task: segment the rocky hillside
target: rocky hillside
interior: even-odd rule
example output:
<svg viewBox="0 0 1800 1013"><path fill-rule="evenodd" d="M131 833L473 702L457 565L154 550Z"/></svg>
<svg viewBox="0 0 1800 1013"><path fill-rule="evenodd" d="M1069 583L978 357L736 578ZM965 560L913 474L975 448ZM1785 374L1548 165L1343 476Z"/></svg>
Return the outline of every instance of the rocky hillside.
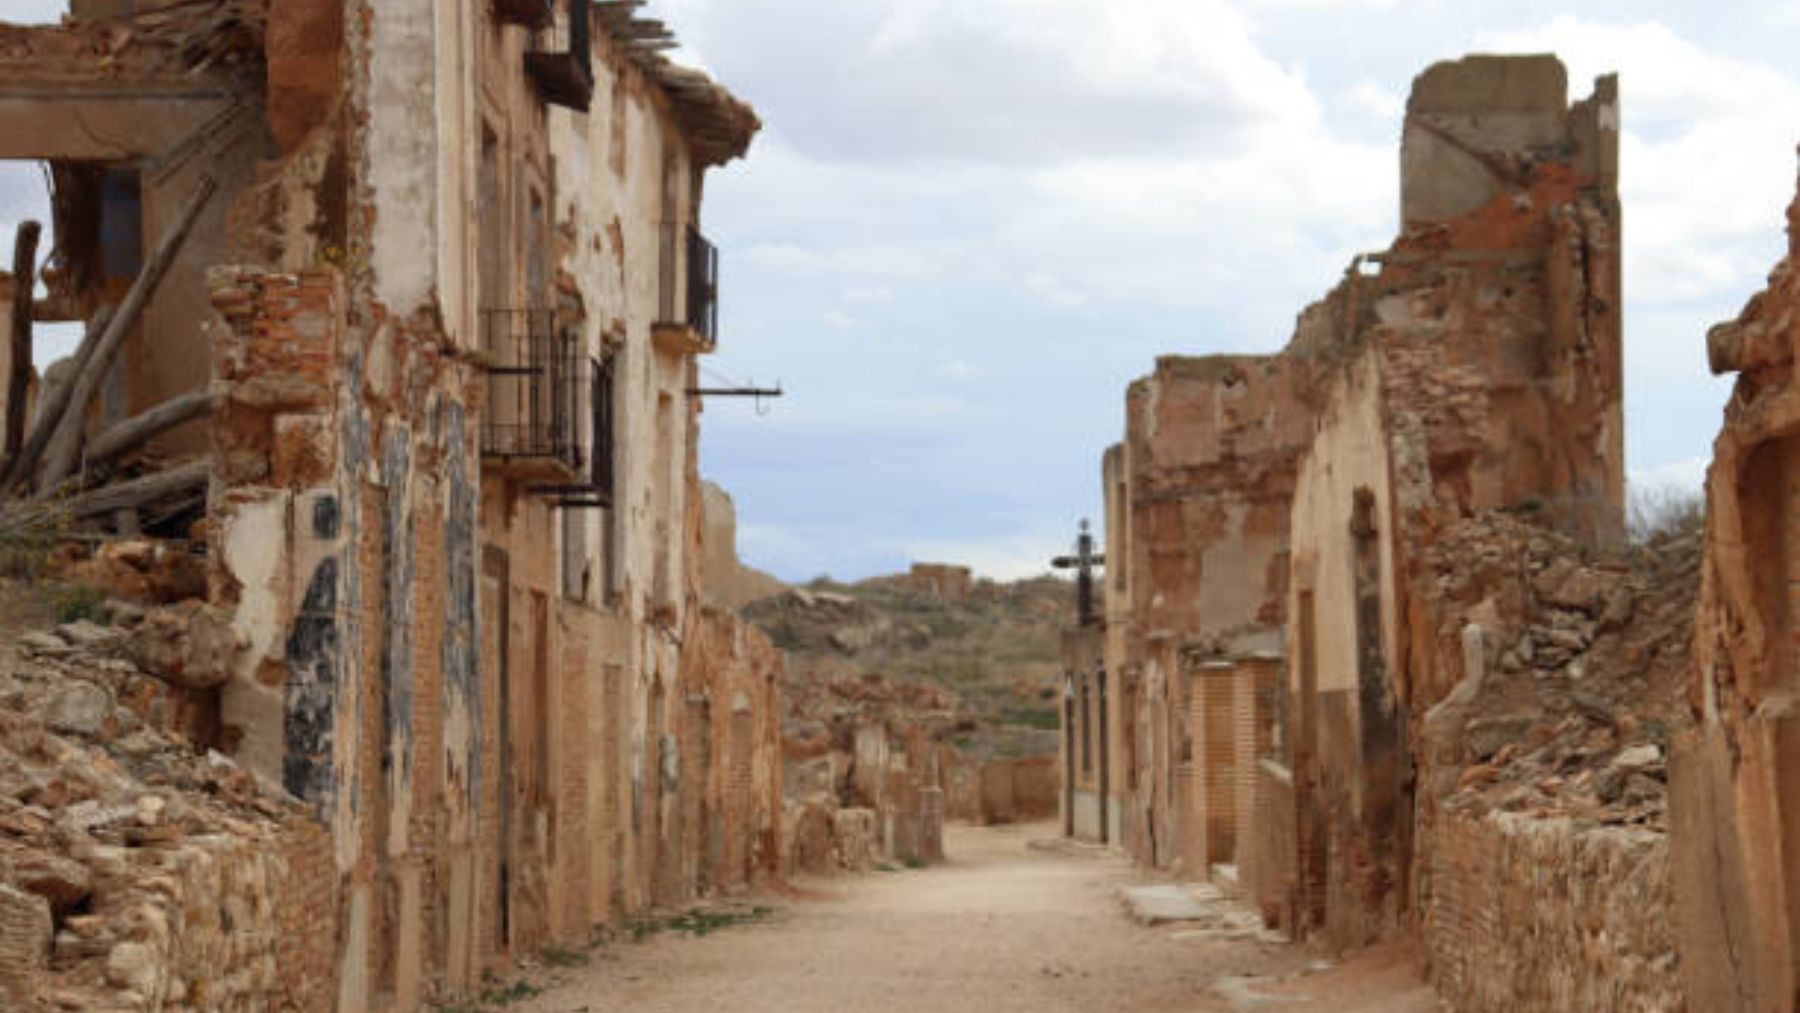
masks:
<svg viewBox="0 0 1800 1013"><path fill-rule="evenodd" d="M1044 755L1056 751L1059 634L1073 609L1069 583L1049 577L1006 583L975 581L965 589L926 584L904 575L843 584L822 580L752 603L743 612L788 653L788 694L795 700L816 697L819 683L854 682L875 674L897 683L929 687L933 724L949 722L956 744L979 755Z"/></svg>

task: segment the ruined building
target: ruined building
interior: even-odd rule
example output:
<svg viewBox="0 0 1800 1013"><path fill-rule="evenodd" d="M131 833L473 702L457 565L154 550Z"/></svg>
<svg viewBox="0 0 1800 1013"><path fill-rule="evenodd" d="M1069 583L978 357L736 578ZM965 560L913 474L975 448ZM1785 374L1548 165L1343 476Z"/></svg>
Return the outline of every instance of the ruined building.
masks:
<svg viewBox="0 0 1800 1013"><path fill-rule="evenodd" d="M1795 440L1800 428L1793 369L1796 355L1793 315L1800 301L1800 203L1800 196L1787 208L1789 251L1736 320L1714 327L1706 341L1713 372L1738 374L1708 475L1705 554L1692 669L1684 700L1688 714L1671 762L1671 799L1683 970L1693 1009L1743 1010L1792 1009L1800 990L1800 829L1792 787L1800 768L1793 701L1800 678L1795 649L1793 585L1800 548L1795 543Z"/></svg>
<svg viewBox="0 0 1800 1013"><path fill-rule="evenodd" d="M1072 723L1072 742L1098 734L1111 827L1074 822L1076 834L1108 833L1142 862L1237 884L1273 925L1347 948L1400 932L1419 938L1441 990L1464 1008L1606 1008L1622 1000L1659 1008L1676 990L1668 923L1637 921L1631 912L1667 903L1667 848L1661 818L1661 754L1640 711L1649 686L1685 659L1685 646L1651 636L1650 624L1681 612L1607 555L1622 543L1623 502L1617 84L1604 76L1588 98L1569 104L1564 68L1553 56L1474 57L1433 66L1414 80L1401 139L1400 236L1384 251L1358 256L1328 296L1301 312L1292 341L1275 356L1166 357L1126 394L1126 439L1103 460L1109 574L1098 683L1112 710ZM1529 920L1492 870L1562 865L1582 870L1532 892ZM1601 942L1583 939L1595 917L1608 925ZM1640 780L1654 783L1640 806L1628 805Z"/></svg>
<svg viewBox="0 0 1800 1013"><path fill-rule="evenodd" d="M415 0L79 0L61 27L0 26L0 156L45 162L55 192L46 298L32 300L29 279L10 285L9 319L85 321L89 336L73 363L36 376L10 343L2 366L9 521L176 539L203 558L202 609L229 626L239 644L200 701L203 741L306 804L329 833L329 862L289 870L268 902L278 913L304 903L313 958L281 964L281 980L312 982L307 1008L404 1008L472 986L486 970L635 911L741 885L779 864L781 785L776 653L761 635L701 597L706 518L698 479L696 359L717 347L717 252L700 231L704 173L745 153L760 124L749 107L703 75L667 61L668 32L626 3L550 0L438 5Z"/></svg>

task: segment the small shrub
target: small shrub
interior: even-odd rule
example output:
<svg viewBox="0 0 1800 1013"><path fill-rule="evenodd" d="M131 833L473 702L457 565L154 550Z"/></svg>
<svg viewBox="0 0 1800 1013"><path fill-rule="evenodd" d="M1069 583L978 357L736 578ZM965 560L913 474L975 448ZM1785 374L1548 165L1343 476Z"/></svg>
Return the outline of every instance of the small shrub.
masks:
<svg viewBox="0 0 1800 1013"><path fill-rule="evenodd" d="M1627 511L1627 527L1631 541L1642 544L1663 538L1677 537L1700 532L1705 525L1706 503L1703 491L1667 485L1632 490L1628 496Z"/></svg>
<svg viewBox="0 0 1800 1013"><path fill-rule="evenodd" d="M72 523L64 510L53 508L44 512L0 522L0 574L30 581L36 580L48 566L52 552L66 538Z"/></svg>
<svg viewBox="0 0 1800 1013"><path fill-rule="evenodd" d="M439 1006L440 1013L492 1013L501 1008L536 996L544 990L523 979L516 980L510 984L493 984L497 980L490 974L484 974L484 980L490 985L476 995Z"/></svg>
<svg viewBox="0 0 1800 1013"><path fill-rule="evenodd" d="M675 931L695 937L703 937L715 931L732 926L757 922L773 913L773 908L759 905L746 909L731 908L725 909L695 908L665 919L640 919L629 925L634 942L641 942L665 931Z"/></svg>
<svg viewBox="0 0 1800 1013"><path fill-rule="evenodd" d="M586 966L590 961L589 954L580 950L556 946L549 946L540 951L540 958L546 966L560 968L568 968Z"/></svg>
<svg viewBox="0 0 1800 1013"><path fill-rule="evenodd" d="M49 593L52 610L57 624L70 623L84 620L99 623L106 622L105 592L98 588L80 585L62 585L51 589Z"/></svg>

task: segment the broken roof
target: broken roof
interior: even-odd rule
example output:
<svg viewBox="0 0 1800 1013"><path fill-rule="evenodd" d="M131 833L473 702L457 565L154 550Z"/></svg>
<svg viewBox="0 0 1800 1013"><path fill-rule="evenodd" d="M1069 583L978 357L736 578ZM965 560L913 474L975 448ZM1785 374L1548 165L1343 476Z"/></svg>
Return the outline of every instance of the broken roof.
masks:
<svg viewBox="0 0 1800 1013"><path fill-rule="evenodd" d="M721 165L745 154L761 123L753 108L701 71L675 64L664 53L678 45L671 31L660 21L636 17L643 0L601 0L593 5L600 26L621 50L672 103L676 119L688 139L696 158L704 165Z"/></svg>
<svg viewBox="0 0 1800 1013"><path fill-rule="evenodd" d="M48 84L75 82L92 85L111 81L136 86L165 84L192 86L210 72L225 72L250 62L260 65L267 8L265 0L191 0L137 13L131 20L66 18L61 25L25 26L0 22L0 82Z"/></svg>

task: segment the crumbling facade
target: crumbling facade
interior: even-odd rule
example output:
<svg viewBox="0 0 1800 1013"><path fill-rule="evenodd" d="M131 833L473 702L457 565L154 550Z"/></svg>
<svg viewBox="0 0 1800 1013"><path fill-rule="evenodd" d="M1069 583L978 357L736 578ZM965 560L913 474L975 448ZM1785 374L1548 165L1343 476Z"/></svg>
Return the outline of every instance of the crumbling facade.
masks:
<svg viewBox="0 0 1800 1013"><path fill-rule="evenodd" d="M1793 591L1795 569L1793 447L1800 425L1793 379L1795 348L1791 315L1800 301L1800 202L1788 208L1789 251L1736 320L1712 328L1706 343L1713 372L1738 374L1708 475L1705 554L1692 669L1685 696L1687 715L1671 761L1671 811L1683 974L1694 1009L1753 1010L1792 1008L1800 989L1800 900L1800 849L1792 782L1797 770L1793 707L1796 674Z"/></svg>
<svg viewBox="0 0 1800 1013"><path fill-rule="evenodd" d="M1527 572L1526 544L1554 544L1577 556L1617 548L1623 537L1623 485L1616 81L1602 77L1590 98L1568 104L1565 71L1555 57L1474 57L1433 66L1413 82L1401 152L1401 234L1386 251L1357 257L1336 289L1300 314L1294 338L1279 355L1167 359L1127 393L1126 440L1104 459L1109 571L1103 674L1120 705L1111 770L1123 844L1138 860L1204 878L1221 862L1273 925L1341 947L1361 946L1394 932L1422 933L1433 956L1458 952L1430 944L1492 920L1488 936L1544 948L1489 993L1447 965L1438 968L1445 993L1470 1008L1491 1008L1505 990L1540 1009L1593 1000L1570 985L1597 967L1655 966L1633 981L1652 1006L1672 992L1667 935L1616 932L1576 974L1577 919L1551 916L1585 903L1569 895L1533 929L1509 923L1514 900L1482 891L1468 849L1523 866L1554 853L1591 868L1630 869L1640 901L1666 899L1666 852L1657 833L1582 836L1561 825L1445 814L1468 766L1494 757L1466 752L1467 725L1531 664L1508 644L1532 645L1528 616L1555 628L1533 714L1557 716L1527 743L1522 723L1501 763L1566 747L1587 758L1642 754L1640 723L1593 730L1575 712L1609 696L1569 692L1591 666L1627 664L1608 652L1626 623L1584 592L1558 605L1568 570L1544 575L1544 591L1450 600L1435 549L1473 519L1520 515L1543 537L1481 546L1505 573ZM1506 669L1484 692L1469 665ZM1624 785L1644 762L1606 776ZM1508 796L1523 806L1541 786Z"/></svg>
<svg viewBox="0 0 1800 1013"><path fill-rule="evenodd" d="M1231 755L1235 748L1207 729L1233 721L1239 664L1277 651L1285 603L1288 509L1305 428L1296 384L1299 374L1285 358L1268 356L1170 357L1159 359L1155 373L1132 384L1126 395L1126 441L1106 458L1108 597L1104 670L1119 717L1108 731L1120 745L1118 779L1107 778L1123 794L1117 837L1140 861L1157 866L1181 865L1193 873L1234 860L1236 839L1231 770L1205 766L1206 749Z"/></svg>
<svg viewBox="0 0 1800 1013"><path fill-rule="evenodd" d="M1445 524L1492 509L1528 510L1594 544L1621 538L1623 520L1616 84L1603 78L1590 99L1568 106L1563 68L1553 57L1472 58L1431 68L1414 81L1402 152L1402 235L1387 252L1358 263L1332 295L1304 313L1291 353L1311 360L1317 412L1293 499L1287 652L1291 757L1300 835L1302 912L1342 944L1364 943L1401 919L1412 893L1411 724L1455 685L1410 641L1409 627L1430 615L1431 597L1407 602L1399 578Z"/></svg>
<svg viewBox="0 0 1800 1013"><path fill-rule="evenodd" d="M58 384L74 392L41 456L11 455L7 483L32 490L76 486L74 521L193 540L206 558L205 598L227 617L239 643L217 692L216 747L312 808L330 834L329 916L310 928L330 939L336 1007L407 1009L476 984L484 971L608 920L743 884L778 867L782 817L777 654L759 632L702 601L706 519L697 466L696 358L717 346L717 253L698 230L704 171L744 154L759 125L751 109L704 76L666 61L662 25L635 19L631 5L516 0L477 7L317 0L87 6L61 28L0 28L0 82L33 99L6 99L0 155L49 161L56 184L56 257L38 319L89 319L100 353L40 382L33 409L41 419ZM114 430L193 393L196 408L110 455ZM119 481L163 484L117 508Z"/></svg>
<svg viewBox="0 0 1800 1013"><path fill-rule="evenodd" d="M956 748L944 739L955 722L954 701L946 691L934 686L904 682L870 673L858 678L827 678L811 672L792 680L786 697L782 750L786 761L787 833L781 853L787 874L865 871L883 861L918 865L943 859L943 823L954 814L968 816L980 806L980 768L964 769ZM965 786L971 800L958 810L953 788L972 772L978 780Z"/></svg>

